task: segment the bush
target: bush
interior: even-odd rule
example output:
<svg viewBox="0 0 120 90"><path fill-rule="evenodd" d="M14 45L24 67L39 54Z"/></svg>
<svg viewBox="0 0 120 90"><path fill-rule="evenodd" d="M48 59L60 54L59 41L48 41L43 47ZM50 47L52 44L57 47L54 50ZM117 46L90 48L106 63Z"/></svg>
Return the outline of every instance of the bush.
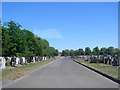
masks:
<svg viewBox="0 0 120 90"><path fill-rule="evenodd" d="M10 66L10 62L7 61L5 64L6 66Z"/></svg>

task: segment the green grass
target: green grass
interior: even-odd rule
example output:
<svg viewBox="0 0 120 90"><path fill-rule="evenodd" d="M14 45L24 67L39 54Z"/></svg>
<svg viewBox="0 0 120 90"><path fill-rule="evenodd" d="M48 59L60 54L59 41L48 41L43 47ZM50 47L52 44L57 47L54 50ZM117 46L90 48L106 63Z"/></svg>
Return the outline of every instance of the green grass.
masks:
<svg viewBox="0 0 120 90"><path fill-rule="evenodd" d="M76 61L88 66L95 69L96 70L100 71L109 75L115 78L118 78L118 67L116 66L112 66L100 63L90 63L82 59L73 59Z"/></svg>
<svg viewBox="0 0 120 90"><path fill-rule="evenodd" d="M52 60L47 60L39 62L26 65L22 65L19 67L8 67L2 70L2 79L3 81L10 80L14 80L23 76L24 76L24 73L39 67L44 65L45 64L49 63L57 59L50 59Z"/></svg>

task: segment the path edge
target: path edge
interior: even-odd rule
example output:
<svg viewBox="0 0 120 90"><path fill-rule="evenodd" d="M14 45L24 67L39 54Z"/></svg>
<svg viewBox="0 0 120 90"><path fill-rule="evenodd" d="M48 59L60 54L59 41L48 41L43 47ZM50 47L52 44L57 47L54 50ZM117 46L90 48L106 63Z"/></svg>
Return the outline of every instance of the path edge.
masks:
<svg viewBox="0 0 120 90"><path fill-rule="evenodd" d="M86 65L72 59L73 61L89 69L105 77L119 84L120 84L120 80L117 79L104 73L90 67Z"/></svg>

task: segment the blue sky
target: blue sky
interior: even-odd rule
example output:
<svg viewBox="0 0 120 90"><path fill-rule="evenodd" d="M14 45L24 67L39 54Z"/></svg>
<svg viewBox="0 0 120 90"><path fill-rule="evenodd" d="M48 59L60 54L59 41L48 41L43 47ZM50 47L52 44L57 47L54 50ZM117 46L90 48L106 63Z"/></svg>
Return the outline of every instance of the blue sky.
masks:
<svg viewBox="0 0 120 90"><path fill-rule="evenodd" d="M26 29L31 31L35 34L49 41L50 45L56 48L60 51L64 49L74 49L83 48L83 49L88 46L92 49L93 48L97 46L100 48L103 47L107 47L111 46L118 47L118 3L112 2L78 2L62 2L58 3L52 2L47 3L29 2L19 2L15 3L11 2L5 2L1 5L3 5L2 10L2 18L3 22L7 22L11 20L12 20L21 24L22 25L22 29Z"/></svg>

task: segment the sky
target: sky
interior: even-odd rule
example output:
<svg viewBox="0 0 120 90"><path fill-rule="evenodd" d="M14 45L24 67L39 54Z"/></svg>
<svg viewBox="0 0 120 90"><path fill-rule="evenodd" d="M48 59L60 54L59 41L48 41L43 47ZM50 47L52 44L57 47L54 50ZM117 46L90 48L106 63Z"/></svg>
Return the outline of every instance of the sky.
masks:
<svg viewBox="0 0 120 90"><path fill-rule="evenodd" d="M44 39L48 40L50 45L61 51L65 49L73 49L75 50L81 48L85 49L85 47L89 47L92 49L97 46L100 48L103 47L110 47L108 46L118 47L118 3L116 2L15 2L3 2L2 5L2 20L3 22L7 22L11 20L16 22L22 25L22 29L26 29L31 31L35 34Z"/></svg>

